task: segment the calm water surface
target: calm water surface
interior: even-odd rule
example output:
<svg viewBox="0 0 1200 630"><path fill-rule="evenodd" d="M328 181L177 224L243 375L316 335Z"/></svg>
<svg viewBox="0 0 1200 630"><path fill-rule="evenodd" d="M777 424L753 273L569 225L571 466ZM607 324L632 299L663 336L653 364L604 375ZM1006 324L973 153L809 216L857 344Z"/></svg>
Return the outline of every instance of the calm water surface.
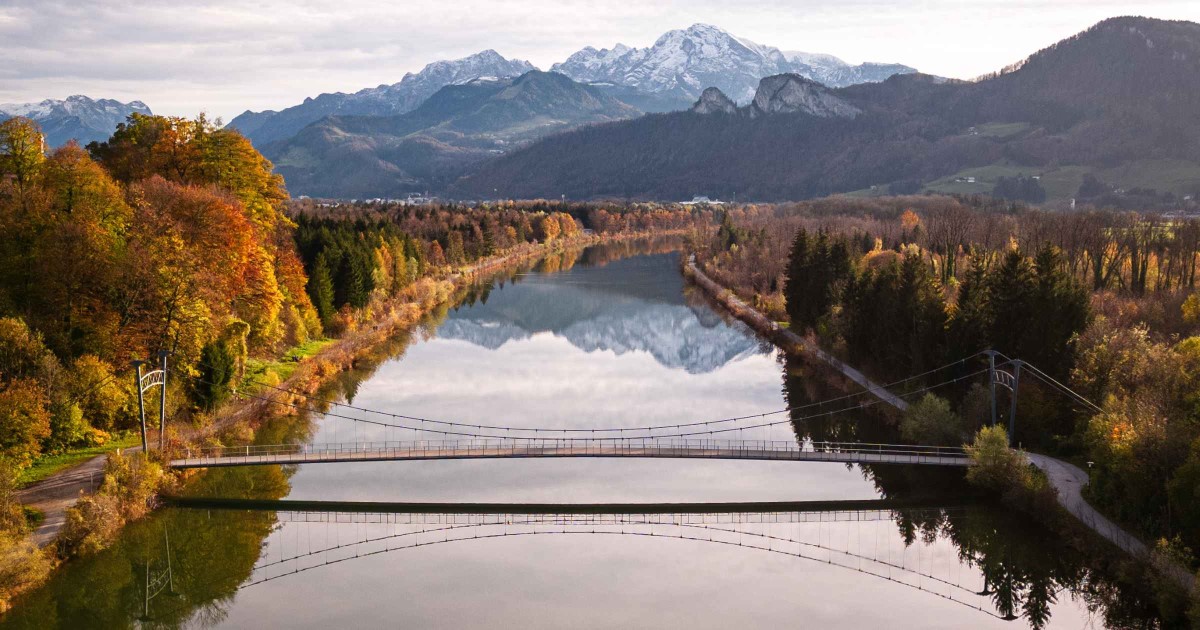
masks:
<svg viewBox="0 0 1200 630"><path fill-rule="evenodd" d="M780 514L644 515L516 515L309 513L170 507L127 529L113 549L72 564L16 608L5 623L17 627L438 627L554 628L901 627L926 628L1099 627L1144 621L1145 595L1108 577L1107 561L1092 561L1027 520L967 496L959 471L814 463L609 459L516 460L354 463L214 470L192 481L187 493L205 497L377 502L644 503L873 500L920 501L921 509L847 509L811 504ZM331 387L327 395L360 407L485 425L565 428L630 427L701 421L776 410L834 396L817 369L786 360L741 325L726 320L684 287L676 253L619 256L610 250L565 255L484 286ZM413 432L314 415L275 422L258 438L265 443L414 439ZM876 417L834 417L718 436L751 439L894 439ZM393 419L335 406L332 413L395 423Z"/></svg>

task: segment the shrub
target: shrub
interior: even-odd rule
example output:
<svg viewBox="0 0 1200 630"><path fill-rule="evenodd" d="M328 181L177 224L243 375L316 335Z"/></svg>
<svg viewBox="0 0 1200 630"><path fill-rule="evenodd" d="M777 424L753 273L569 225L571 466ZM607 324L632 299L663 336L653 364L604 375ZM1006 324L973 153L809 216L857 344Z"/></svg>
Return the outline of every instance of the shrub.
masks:
<svg viewBox="0 0 1200 630"><path fill-rule="evenodd" d="M160 466L140 454L128 456L113 453L106 464L105 478L98 493L81 499L66 513L66 521L57 541L59 554L64 557L94 553L109 545L125 523L143 517L150 511L152 497L168 479Z"/></svg>
<svg viewBox="0 0 1200 630"><path fill-rule="evenodd" d="M972 482L1004 493L1016 487L1030 487L1033 483L1028 464L1021 454L1009 448L1007 432L1001 425L980 428L973 443L965 446L966 450L974 465L967 469L967 479Z"/></svg>
<svg viewBox="0 0 1200 630"><path fill-rule="evenodd" d="M15 595L42 582L48 577L52 564L51 558L41 549L23 532L0 531L0 609L7 608L8 601Z"/></svg>
<svg viewBox="0 0 1200 630"><path fill-rule="evenodd" d="M951 410L949 402L933 394L927 394L910 406L903 416L900 425L901 435L908 441L920 444L933 445L954 445L961 444L966 434L963 420Z"/></svg>

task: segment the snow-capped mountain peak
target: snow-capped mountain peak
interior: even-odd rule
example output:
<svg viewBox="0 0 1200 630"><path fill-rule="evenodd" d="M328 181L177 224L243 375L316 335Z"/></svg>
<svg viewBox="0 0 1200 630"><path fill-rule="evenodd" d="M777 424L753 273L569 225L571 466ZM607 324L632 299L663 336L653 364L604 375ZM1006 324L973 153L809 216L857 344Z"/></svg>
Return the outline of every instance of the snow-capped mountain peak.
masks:
<svg viewBox="0 0 1200 630"><path fill-rule="evenodd" d="M0 120L19 116L32 119L40 125L49 146L59 146L73 139L82 144L107 139L115 129L117 125L133 113L151 114L150 109L141 101L122 102L111 99L93 99L84 95L73 95L63 99L47 99L36 103L0 104Z"/></svg>
<svg viewBox="0 0 1200 630"><path fill-rule="evenodd" d="M736 101L750 102L761 78L784 73L795 73L834 88L866 81L881 81L894 74L914 71L906 66L870 64L852 66L831 55L793 52L789 53L736 36L714 25L698 23L684 29L672 30L663 34L649 48L630 48L619 44L610 50L586 47L551 68L578 81L592 83L612 83L655 94L665 94L696 100L706 87L716 87Z"/></svg>

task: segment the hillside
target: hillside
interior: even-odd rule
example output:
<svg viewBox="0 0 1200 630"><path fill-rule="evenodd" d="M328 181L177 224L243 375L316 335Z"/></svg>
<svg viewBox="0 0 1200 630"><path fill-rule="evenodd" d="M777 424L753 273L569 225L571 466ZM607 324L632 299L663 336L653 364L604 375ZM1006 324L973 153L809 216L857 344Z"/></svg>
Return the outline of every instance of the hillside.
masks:
<svg viewBox="0 0 1200 630"><path fill-rule="evenodd" d="M593 87L581 85L560 74L533 71L511 80L480 80L444 87L413 112L396 116L338 116L326 118L301 130L294 138L267 145L264 151L284 176L293 194L350 198L400 196L406 193L442 188L474 164L549 133L588 124L634 117L640 112Z"/></svg>
<svg viewBox="0 0 1200 630"><path fill-rule="evenodd" d="M971 168L998 166L1033 175L1069 171L1076 182L1086 173L1126 173L1129 181L1111 182L1127 186L1147 185L1132 174L1153 172L1153 164L1170 164L1188 175L1172 179L1170 191L1180 195L1200 186L1200 24L1138 18L1114 18L1037 53L1015 67L974 82L945 81L925 75L897 75L883 82L830 90L829 95L862 112L855 117L814 115L813 111L760 112L754 105L726 113L677 112L583 129L549 138L486 164L456 187L456 194L471 197L493 192L518 198L538 196L688 198L696 194L744 199L787 199L878 188L897 182L933 183Z"/></svg>

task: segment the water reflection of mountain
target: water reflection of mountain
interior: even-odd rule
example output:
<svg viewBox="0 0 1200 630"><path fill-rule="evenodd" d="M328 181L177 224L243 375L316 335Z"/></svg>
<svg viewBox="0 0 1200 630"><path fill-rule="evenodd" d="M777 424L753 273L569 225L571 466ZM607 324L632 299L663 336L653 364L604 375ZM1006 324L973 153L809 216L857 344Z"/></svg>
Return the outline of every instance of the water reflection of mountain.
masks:
<svg viewBox="0 0 1200 630"><path fill-rule="evenodd" d="M665 367L686 369L690 373L708 373L734 360L761 352L758 341L749 333L724 323L716 314L701 307L691 308L683 299L682 280L671 255L630 258L599 267L577 267L566 273L527 276L522 281L489 291L474 304L452 313L439 329L439 337L464 340L494 350L510 340L524 339L537 332L551 332L585 351L604 350L622 354L632 351L646 351Z"/></svg>

